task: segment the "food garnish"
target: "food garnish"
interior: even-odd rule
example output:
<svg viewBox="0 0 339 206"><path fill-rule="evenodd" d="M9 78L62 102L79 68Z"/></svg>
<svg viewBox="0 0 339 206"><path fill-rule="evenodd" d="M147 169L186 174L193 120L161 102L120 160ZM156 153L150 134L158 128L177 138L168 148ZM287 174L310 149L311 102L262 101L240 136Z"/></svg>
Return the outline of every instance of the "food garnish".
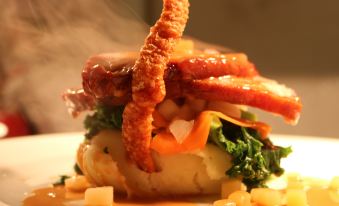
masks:
<svg viewBox="0 0 339 206"><path fill-rule="evenodd" d="M60 175L59 177L59 181L58 179L54 184L53 182L53 186L65 185L65 180L71 177L67 175Z"/></svg>

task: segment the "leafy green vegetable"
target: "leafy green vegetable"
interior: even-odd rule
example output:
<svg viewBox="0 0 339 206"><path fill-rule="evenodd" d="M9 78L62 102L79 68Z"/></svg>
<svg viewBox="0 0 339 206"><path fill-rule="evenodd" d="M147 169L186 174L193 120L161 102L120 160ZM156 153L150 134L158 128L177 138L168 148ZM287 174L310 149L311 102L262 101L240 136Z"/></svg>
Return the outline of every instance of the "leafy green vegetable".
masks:
<svg viewBox="0 0 339 206"><path fill-rule="evenodd" d="M229 153L232 157L232 166L226 173L228 176L236 178L241 178L246 185L250 189L254 187L264 187L267 179L271 174L280 175L285 171L280 166L280 159L287 156L291 152L291 148L276 147L269 141L262 141L259 133L252 129L241 127L219 119L218 117L214 116L211 125L209 140L210 141L218 146L223 150Z"/></svg>
<svg viewBox="0 0 339 206"><path fill-rule="evenodd" d="M58 186L65 185L65 180L69 178L70 178L70 176L64 175L60 175L60 177L58 181L54 183L53 182L53 186Z"/></svg>
<svg viewBox="0 0 339 206"><path fill-rule="evenodd" d="M252 121L257 121L257 117L256 115L252 113L247 111L241 110L241 119L244 119Z"/></svg>
<svg viewBox="0 0 339 206"><path fill-rule="evenodd" d="M284 158L288 156L292 151L291 147L287 147L287 148L276 146L276 148L272 150L266 149L263 150L262 153L266 163L269 168L270 168L271 172L279 176L280 174L281 176L284 172L284 169L280 167L280 162L281 158Z"/></svg>
<svg viewBox="0 0 339 206"><path fill-rule="evenodd" d="M85 136L88 140L94 136L102 130L107 129L121 129L122 125L122 115L124 108L123 106L110 106L98 105L94 114L90 115L89 115L85 118L84 125L87 130Z"/></svg>
<svg viewBox="0 0 339 206"><path fill-rule="evenodd" d="M280 175L285 171L280 166L280 162L281 158L286 157L291 151L291 147L285 148L276 146L268 139L263 140L258 132L254 129L241 127L226 121L220 120L217 116L213 116L209 136L209 141L215 144L232 156L232 167L225 173L231 177L242 179L249 189L256 187L265 187L265 182L271 174ZM117 107L98 105L94 114L87 116L84 123L87 130L85 135L88 140L102 130L107 129L121 129L122 125L122 115L124 107L122 106ZM242 119L256 120L256 116L253 114L242 110ZM108 153L108 148L104 148L103 152Z"/></svg>
<svg viewBox="0 0 339 206"><path fill-rule="evenodd" d="M83 173L78 164L76 162L73 167L73 168L76 173L76 174L81 175L83 175Z"/></svg>

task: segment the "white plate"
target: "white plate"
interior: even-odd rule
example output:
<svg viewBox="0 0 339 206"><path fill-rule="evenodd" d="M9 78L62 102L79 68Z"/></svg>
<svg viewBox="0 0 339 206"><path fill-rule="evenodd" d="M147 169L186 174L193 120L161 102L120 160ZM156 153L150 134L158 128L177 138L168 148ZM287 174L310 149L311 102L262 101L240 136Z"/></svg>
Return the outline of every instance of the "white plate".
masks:
<svg viewBox="0 0 339 206"><path fill-rule="evenodd" d="M43 135L0 140L0 206L5 205L20 205L24 196L35 188L54 182L59 175L72 173L75 160L75 153L78 146L83 139L83 133L68 133L64 134ZM305 176L319 177L326 179L339 175L339 140L319 137L292 136L286 135L271 135L271 138L276 145L287 146L291 145L294 151L287 159L282 162L283 167L289 172L297 172Z"/></svg>
<svg viewBox="0 0 339 206"><path fill-rule="evenodd" d="M59 175L68 174L72 174L75 161L75 152L81 141L83 141L83 134L79 133L69 133L65 134L39 135L35 136L23 137L0 140L0 206L5 203L12 206L20 205L25 195L35 188L40 187L49 183L53 183L57 180Z"/></svg>

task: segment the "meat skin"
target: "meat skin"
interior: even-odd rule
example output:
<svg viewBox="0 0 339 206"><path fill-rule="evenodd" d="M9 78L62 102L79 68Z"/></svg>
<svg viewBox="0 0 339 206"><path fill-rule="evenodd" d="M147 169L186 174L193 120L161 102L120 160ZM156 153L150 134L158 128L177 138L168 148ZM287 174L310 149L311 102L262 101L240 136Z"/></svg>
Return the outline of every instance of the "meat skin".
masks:
<svg viewBox="0 0 339 206"><path fill-rule="evenodd" d="M215 100L224 101L235 104L247 105L265 110L283 116L288 123L294 124L298 121L302 107L300 99L293 90L281 85L274 81L262 78L255 78L251 79L231 76L223 76L225 77L214 78L210 78L202 80L185 81L182 86L182 94L192 95L199 98L210 100Z"/></svg>
<svg viewBox="0 0 339 206"><path fill-rule="evenodd" d="M298 121L302 106L301 100L292 89L286 87L274 81L260 77L248 78L227 75L222 77L201 79L199 80L173 81L166 81L166 98L175 98L189 96L209 100L223 101L235 104L247 105L280 115L280 116L284 117L287 123L294 124ZM125 97L106 99L104 103L119 104L124 104L131 98L128 94ZM83 105L83 103L74 103L74 105ZM75 98L70 98L74 101L78 100ZM104 101L99 99L98 101Z"/></svg>
<svg viewBox="0 0 339 206"><path fill-rule="evenodd" d="M83 87L86 93L97 98L126 96L126 92L130 92L132 81L132 73L134 69L134 65L136 58L136 53L107 53L93 56L86 63L82 73L83 83ZM218 54L210 55L202 54L182 57L174 59L170 59L164 72L164 81L166 82L182 80L197 79L202 79L210 77L217 77L227 75L231 75L245 77L254 77L258 75L258 73L254 65L248 61L246 56L243 54L231 53L229 54Z"/></svg>

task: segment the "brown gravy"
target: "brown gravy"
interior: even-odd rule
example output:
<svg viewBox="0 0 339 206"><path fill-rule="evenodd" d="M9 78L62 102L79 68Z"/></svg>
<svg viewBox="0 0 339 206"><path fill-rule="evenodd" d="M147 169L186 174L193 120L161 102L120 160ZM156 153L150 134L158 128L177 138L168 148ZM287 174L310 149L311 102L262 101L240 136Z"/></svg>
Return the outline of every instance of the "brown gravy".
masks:
<svg viewBox="0 0 339 206"><path fill-rule="evenodd" d="M84 193L79 193L67 192L64 187L60 186L56 187L50 187L38 189L33 191L29 196L25 198L23 202L23 206L47 206L45 205L52 206L65 206L65 201L76 200L80 200L84 198Z"/></svg>
<svg viewBox="0 0 339 206"><path fill-rule="evenodd" d="M84 199L84 193L76 193L67 191L64 187L60 186L58 187L51 187L34 190L29 196L25 198L23 202L23 206L66 206L67 201L80 200ZM138 206L142 205L163 206L197 206L197 203L192 202L187 200L159 200L153 201L139 200L135 201L129 200L122 198L116 197L114 204L116 206Z"/></svg>
<svg viewBox="0 0 339 206"><path fill-rule="evenodd" d="M84 200L84 193L77 193L66 191L65 188L60 186L61 187L51 187L34 190L28 197L23 200L23 206L67 206L66 201L79 200ZM307 192L307 197L309 206L339 206L339 194L335 191L330 190L317 187L311 187ZM118 196L119 197L115 197L115 201L114 205L119 206L138 206L142 205L159 206L197 206L198 204L188 200L161 200L151 201L139 200L135 201L125 199ZM209 204L212 205L212 202Z"/></svg>

